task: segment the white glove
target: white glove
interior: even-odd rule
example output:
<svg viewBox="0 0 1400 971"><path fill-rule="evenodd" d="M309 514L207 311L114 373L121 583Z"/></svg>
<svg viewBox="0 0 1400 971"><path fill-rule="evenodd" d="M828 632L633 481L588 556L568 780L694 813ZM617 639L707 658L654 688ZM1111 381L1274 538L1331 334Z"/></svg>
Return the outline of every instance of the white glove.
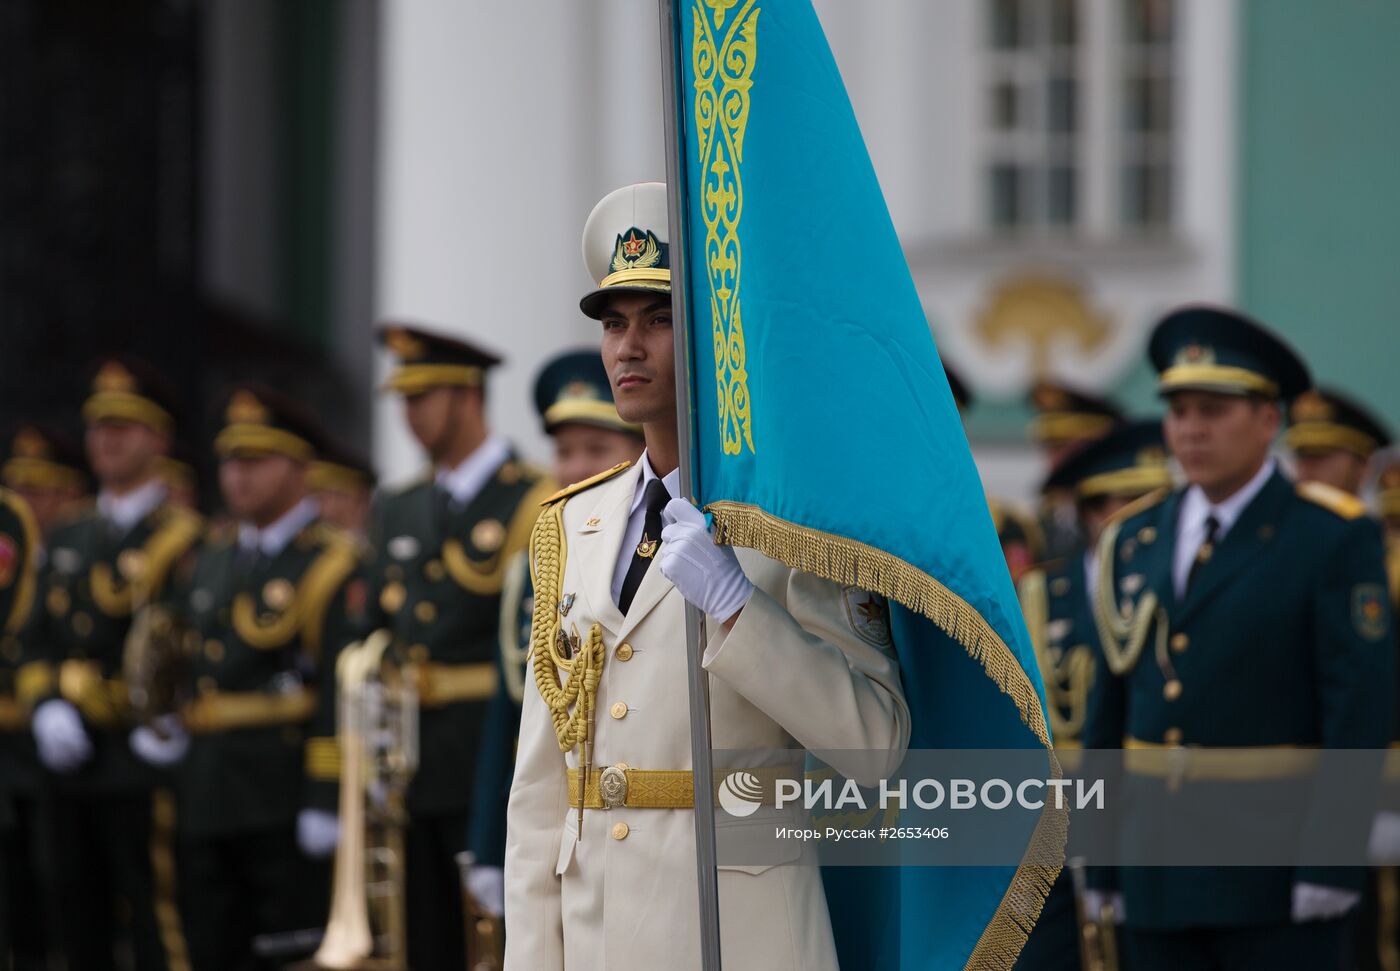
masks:
<svg viewBox="0 0 1400 971"><path fill-rule="evenodd" d="M93 748L77 709L70 702L60 699L52 699L41 704L33 713L32 728L40 759L49 770L60 773L71 772L92 756Z"/></svg>
<svg viewBox="0 0 1400 971"><path fill-rule="evenodd" d="M504 875L502 867L475 865L469 871L467 887L472 897L485 912L493 917L504 917Z"/></svg>
<svg viewBox="0 0 1400 971"><path fill-rule="evenodd" d="M1297 923L1341 917L1358 904L1361 898L1361 892L1297 881L1292 888L1292 922Z"/></svg>
<svg viewBox="0 0 1400 971"><path fill-rule="evenodd" d="M1086 917L1089 921L1097 922L1101 920L1105 908L1112 910L1112 919L1115 924L1122 924L1125 918L1125 909L1121 892L1087 888L1083 892L1083 905Z"/></svg>
<svg viewBox="0 0 1400 971"><path fill-rule="evenodd" d="M149 764L158 768L166 768L179 762L185 756L190 744L190 738L176 715L167 714L156 717L151 726L143 725L133 729L129 737L129 746L136 755Z"/></svg>
<svg viewBox="0 0 1400 971"><path fill-rule="evenodd" d="M1400 813L1387 811L1382 811L1377 814L1374 820L1368 843L1368 859L1372 864L1384 866L1400 864Z"/></svg>
<svg viewBox="0 0 1400 971"><path fill-rule="evenodd" d="M675 585L686 601L713 617L725 622L737 615L753 594L753 585L744 574L732 548L715 544L705 522L704 514L686 500L678 498L670 501L662 512L663 524L659 564L662 574Z"/></svg>
<svg viewBox="0 0 1400 971"><path fill-rule="evenodd" d="M316 859L324 858L330 855L335 849L339 839L339 828L338 817L332 813L316 809L304 809L299 812L297 820L297 840L299 848L306 856Z"/></svg>

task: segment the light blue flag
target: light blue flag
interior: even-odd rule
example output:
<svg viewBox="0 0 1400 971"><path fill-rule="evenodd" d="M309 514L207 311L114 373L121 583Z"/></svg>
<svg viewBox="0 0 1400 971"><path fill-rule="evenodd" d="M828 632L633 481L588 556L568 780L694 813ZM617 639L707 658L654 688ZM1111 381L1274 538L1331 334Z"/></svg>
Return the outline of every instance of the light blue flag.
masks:
<svg viewBox="0 0 1400 971"><path fill-rule="evenodd" d="M975 466L918 297L834 59L809 0L678 0L676 50L691 368L694 398L693 459L700 503L712 512L719 541L754 548L793 567L887 596L913 726L911 748L1050 748L1043 688ZM828 898L844 968L1010 968L1059 869L1043 861L1058 857L1067 831L1064 813L1047 810L1026 842L1038 862L999 868L848 869L827 872Z"/></svg>

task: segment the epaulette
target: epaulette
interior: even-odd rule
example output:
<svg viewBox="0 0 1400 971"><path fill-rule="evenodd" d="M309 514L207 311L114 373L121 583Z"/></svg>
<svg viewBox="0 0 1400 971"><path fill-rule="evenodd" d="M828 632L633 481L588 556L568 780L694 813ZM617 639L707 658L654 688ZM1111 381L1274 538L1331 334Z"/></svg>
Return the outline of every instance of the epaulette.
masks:
<svg viewBox="0 0 1400 971"><path fill-rule="evenodd" d="M1297 494L1301 497L1325 508L1344 519L1353 520L1365 516L1368 510L1364 502L1348 492L1320 482L1313 481L1298 483L1296 487Z"/></svg>
<svg viewBox="0 0 1400 971"><path fill-rule="evenodd" d="M1110 516L1104 525L1120 524L1135 515L1163 502L1172 492L1171 487L1164 486L1146 494L1131 502Z"/></svg>
<svg viewBox="0 0 1400 971"><path fill-rule="evenodd" d="M540 506L547 506L586 490L611 478L631 467L632 462L623 462L606 471L565 487L542 501Z"/></svg>

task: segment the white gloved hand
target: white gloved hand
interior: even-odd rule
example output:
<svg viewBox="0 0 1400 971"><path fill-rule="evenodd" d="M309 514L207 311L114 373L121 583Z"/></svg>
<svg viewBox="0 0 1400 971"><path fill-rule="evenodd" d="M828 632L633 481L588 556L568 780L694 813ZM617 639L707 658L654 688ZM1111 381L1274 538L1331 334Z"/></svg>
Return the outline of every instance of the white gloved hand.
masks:
<svg viewBox="0 0 1400 971"><path fill-rule="evenodd" d="M1368 858L1371 863L1377 865L1393 865L1400 864L1400 813L1387 811L1382 811L1377 814L1374 820L1368 843Z"/></svg>
<svg viewBox="0 0 1400 971"><path fill-rule="evenodd" d="M1291 914L1293 923L1336 918L1343 916L1360 902L1361 892L1298 881L1293 885Z"/></svg>
<svg viewBox="0 0 1400 971"><path fill-rule="evenodd" d="M732 548L715 544L700 510L686 500L677 498L670 501L662 512L663 524L659 564L662 574L675 585L686 601L723 622L732 619L750 599L754 588L744 573Z"/></svg>
<svg viewBox="0 0 1400 971"><path fill-rule="evenodd" d="M142 725L132 730L129 739L130 748L136 755L149 764L158 768L166 768L179 762L186 755L191 739L176 715L167 714L156 717L150 726Z"/></svg>
<svg viewBox="0 0 1400 971"><path fill-rule="evenodd" d="M1105 908L1112 910L1112 919L1115 924L1122 924L1125 918L1125 909L1121 892L1086 888L1083 895L1083 905L1086 917L1091 921L1098 922L1101 918Z"/></svg>
<svg viewBox="0 0 1400 971"><path fill-rule="evenodd" d="M299 848L305 855L314 859L326 858L334 851L338 842L340 830L337 815L318 809L304 809L299 812L297 820L297 840Z"/></svg>
<svg viewBox="0 0 1400 971"><path fill-rule="evenodd" d="M467 883L468 891L481 908L492 917L504 917L504 873L501 867L475 865L469 871Z"/></svg>
<svg viewBox="0 0 1400 971"><path fill-rule="evenodd" d="M47 768L57 773L69 773L92 756L93 748L77 709L70 702L60 699L52 699L41 704L33 714L32 729L40 759Z"/></svg>

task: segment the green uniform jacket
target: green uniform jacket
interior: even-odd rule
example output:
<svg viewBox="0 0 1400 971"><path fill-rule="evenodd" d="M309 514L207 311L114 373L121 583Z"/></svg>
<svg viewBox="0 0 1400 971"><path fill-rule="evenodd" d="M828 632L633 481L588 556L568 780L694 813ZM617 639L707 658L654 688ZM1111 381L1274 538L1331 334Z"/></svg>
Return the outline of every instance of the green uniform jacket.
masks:
<svg viewBox="0 0 1400 971"><path fill-rule="evenodd" d="M230 528L211 535L200 551L182 606L198 634L198 647L190 662L194 697L184 714L193 742L177 773L182 829L195 836L217 836L290 826L303 807L336 811L340 759L336 741L335 663L342 649L363 634L366 582L357 575L362 553L352 539L333 527L313 521L273 558L242 553Z"/></svg>
<svg viewBox="0 0 1400 971"><path fill-rule="evenodd" d="M1086 748L1116 748L1128 737L1148 743L1216 747L1292 745L1381 750L1390 741L1394 702L1394 646L1380 530L1358 501L1336 492L1298 486L1275 472L1203 564L1182 601L1177 600L1171 576L1177 517L1183 491L1154 495L1129 508L1106 537L1101 555L1112 555L1099 590L1113 593L1102 609L1133 613L1151 592L1166 614L1167 669L1157 655L1157 619L1147 625L1143 651L1122 678L1101 671L1105 690L1094 692L1084 736ZM1117 872L1129 925L1161 929L1288 922L1293 882L1359 889L1364 870L1314 867L1228 868L1142 867ZM1159 798L1170 799L1164 780Z"/></svg>
<svg viewBox="0 0 1400 971"><path fill-rule="evenodd" d="M27 506L16 494L0 488L0 792L29 791L37 783L39 775L33 741L28 725L28 712L16 696L16 677L21 662L23 632L33 624L36 583L35 569L39 542L37 527Z"/></svg>
<svg viewBox="0 0 1400 971"><path fill-rule="evenodd" d="M408 808L412 815L436 815L469 810L483 722L494 687L501 591L511 556L526 547L541 502L555 488L539 473L512 457L505 462L464 509L453 510L431 479L422 480L379 502L370 535L375 558L369 569L371 628L389 628L407 661L422 666L424 680L420 688L419 765L408 794ZM480 690L470 690L459 700L434 699L432 666L480 665Z"/></svg>
<svg viewBox="0 0 1400 971"><path fill-rule="evenodd" d="M534 597L527 552L518 555L509 570L502 598L497 656L498 684L486 715L475 782L475 791L468 846L478 864L503 867L507 824L507 811L520 725L523 696L527 675L525 661L529 653Z"/></svg>
<svg viewBox="0 0 1400 971"><path fill-rule="evenodd" d="M62 697L77 706L93 743L94 755L73 772L53 776L57 786L81 792L134 792L152 785L161 775L134 755L129 747L130 719L127 690L121 676L126 635L131 624L133 601L161 599L168 591L174 574L201 535L203 526L197 514L163 503L121 536L92 507L52 533L39 586L39 616L25 634L24 665L17 678L18 695L31 709L54 697Z"/></svg>

